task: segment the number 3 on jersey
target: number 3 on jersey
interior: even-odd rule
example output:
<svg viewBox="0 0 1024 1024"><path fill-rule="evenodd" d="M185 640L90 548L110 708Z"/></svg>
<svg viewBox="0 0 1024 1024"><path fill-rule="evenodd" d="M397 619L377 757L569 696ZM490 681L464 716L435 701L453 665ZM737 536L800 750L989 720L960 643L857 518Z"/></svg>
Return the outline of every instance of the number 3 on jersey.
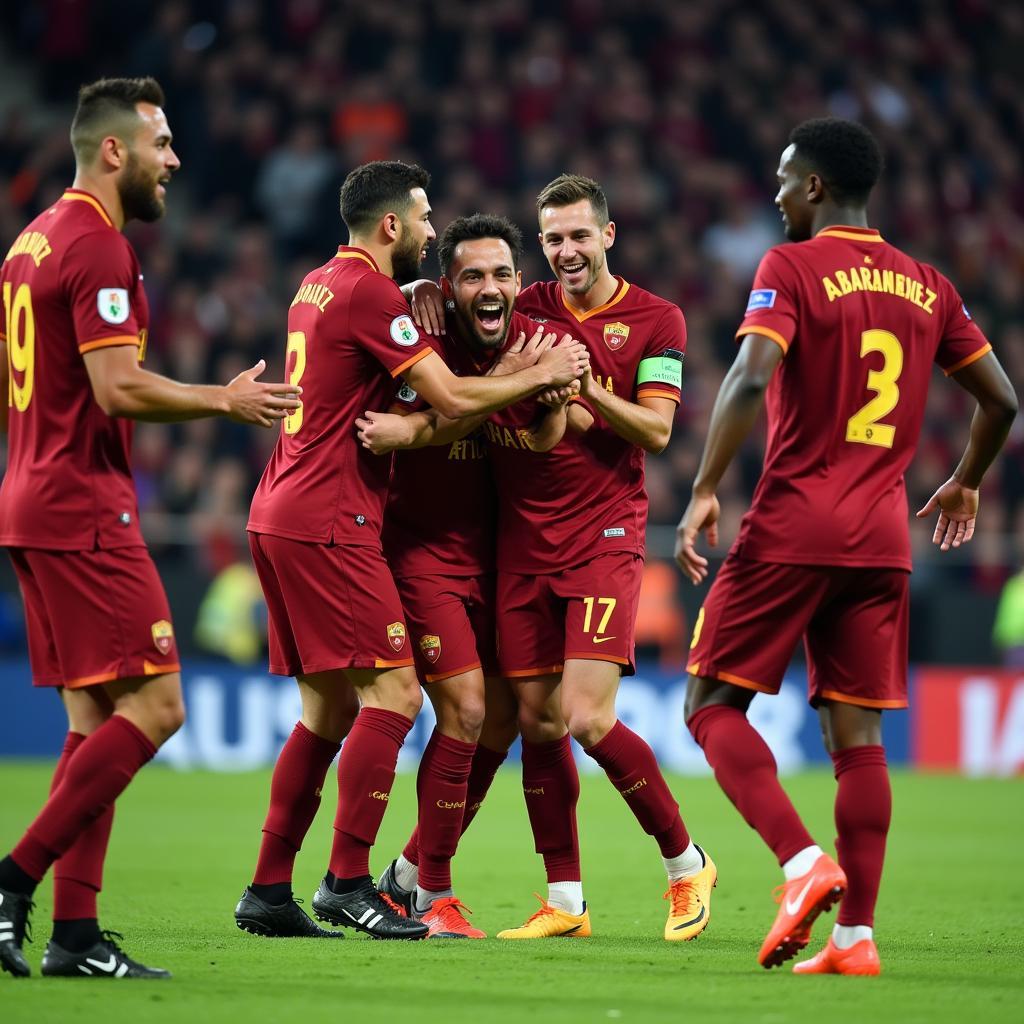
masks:
<svg viewBox="0 0 1024 1024"><path fill-rule="evenodd" d="M298 331L288 333L286 352L286 371L289 384L295 386L299 385L306 368L306 338L304 332ZM301 426L303 421L303 407L300 400L300 406L284 418L283 425L285 433L291 435L295 434ZM293 353L295 358L292 363ZM291 365L290 372L287 369Z"/></svg>
<svg viewBox="0 0 1024 1024"><path fill-rule="evenodd" d="M872 329L862 333L860 355L862 359L873 352L882 352L883 364L881 370L869 370L867 377L867 388L875 392L875 396L847 421L846 441L891 448L894 441L895 428L891 425L877 422L895 408L898 403L900 394L897 382L903 367L903 353L899 340L890 332L878 329Z"/></svg>
<svg viewBox="0 0 1024 1024"><path fill-rule="evenodd" d="M28 283L21 283L14 292L12 282L3 282L3 301L6 312L5 321L9 367L8 405L21 412L26 410L31 401L34 385L35 322L31 299L31 292ZM16 374L22 376L20 385Z"/></svg>

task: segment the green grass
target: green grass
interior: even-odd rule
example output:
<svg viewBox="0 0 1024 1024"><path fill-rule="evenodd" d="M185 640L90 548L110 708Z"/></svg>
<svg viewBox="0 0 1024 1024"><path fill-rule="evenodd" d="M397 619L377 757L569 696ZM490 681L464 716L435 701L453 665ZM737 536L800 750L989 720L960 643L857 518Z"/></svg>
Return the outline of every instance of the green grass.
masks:
<svg viewBox="0 0 1024 1024"><path fill-rule="evenodd" d="M784 969L766 972L756 964L755 954L775 911L769 895L780 874L770 855L709 779L671 778L690 828L716 859L720 873L710 928L696 943L670 944L662 941L664 880L656 846L639 831L621 800L602 777L584 777L579 820L586 886L596 935L588 940L384 943L350 935L343 943L262 940L236 931L231 910L252 869L268 790L269 774L216 775L149 768L119 802L102 901L102 924L125 933L128 952L176 973L169 984L41 980L37 968L49 928L50 884L41 887L34 919L37 941L27 949L35 974L27 982L0 975L0 1013L5 1023L100 1020L107 1024L160 1022L353 1021L364 1012L367 1020L486 1021L727 1021L766 1022L863 1021L1018 1020L1024 987L1024 877L1020 869L1024 824L1019 783L896 774L894 825L876 927L885 973L880 979L798 978ZM472 921L490 934L521 921L536 907L530 893L543 890L543 874L531 842L515 770L504 770L455 862L457 892L475 912ZM0 762L0 847L9 848L45 796L49 766ZM815 835L831 838L832 779L823 772L792 777L786 784ZM309 898L327 862L335 793L330 785L298 866L296 892ZM373 865L376 872L398 851L412 822L414 781L408 774L397 782ZM818 924L812 950L824 941L833 918Z"/></svg>

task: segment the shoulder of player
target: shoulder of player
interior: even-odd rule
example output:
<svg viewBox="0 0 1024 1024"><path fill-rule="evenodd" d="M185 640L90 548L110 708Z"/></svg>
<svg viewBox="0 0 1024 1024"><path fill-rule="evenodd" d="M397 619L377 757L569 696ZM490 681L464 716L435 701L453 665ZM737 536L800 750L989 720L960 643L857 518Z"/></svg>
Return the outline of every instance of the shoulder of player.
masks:
<svg viewBox="0 0 1024 1024"><path fill-rule="evenodd" d="M634 284L630 283L627 291L618 305L623 313L644 312L653 324L659 322L667 316L672 317L683 314L681 308L678 304L673 302ZM617 305L613 305L605 311L604 317L614 316Z"/></svg>
<svg viewBox="0 0 1024 1024"><path fill-rule="evenodd" d="M560 300L559 284L555 281L537 281L530 284L521 290L516 300L517 307L522 307L522 311L525 315L529 316L536 312L540 315L548 315L554 311L564 308Z"/></svg>

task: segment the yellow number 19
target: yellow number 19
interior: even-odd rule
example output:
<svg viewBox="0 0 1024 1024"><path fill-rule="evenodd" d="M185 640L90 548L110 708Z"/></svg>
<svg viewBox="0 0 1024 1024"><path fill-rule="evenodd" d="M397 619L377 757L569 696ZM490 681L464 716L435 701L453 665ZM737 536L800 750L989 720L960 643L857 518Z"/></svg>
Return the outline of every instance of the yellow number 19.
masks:
<svg viewBox="0 0 1024 1024"><path fill-rule="evenodd" d="M3 300L6 312L6 330L9 366L8 404L23 413L31 402L34 386L35 322L30 288L27 283L20 284L14 292L12 282L4 282L3 287ZM15 372L21 375L21 383L16 379Z"/></svg>
<svg viewBox="0 0 1024 1024"><path fill-rule="evenodd" d="M294 386L299 384L306 368L306 338L303 331L288 333L286 352L286 369L293 353L295 354L295 361L288 378L290 384ZM303 421L303 407L300 403L298 408L284 418L283 425L286 434L293 435L300 429Z"/></svg>
<svg viewBox="0 0 1024 1024"><path fill-rule="evenodd" d="M891 425L877 422L895 408L899 400L900 394L897 382L903 367L903 352L898 339L890 332L878 329L864 331L861 337L861 359L873 352L882 352L883 364L881 370L869 370L867 377L867 388L875 392L875 396L847 421L846 441L891 448L894 441L895 428Z"/></svg>

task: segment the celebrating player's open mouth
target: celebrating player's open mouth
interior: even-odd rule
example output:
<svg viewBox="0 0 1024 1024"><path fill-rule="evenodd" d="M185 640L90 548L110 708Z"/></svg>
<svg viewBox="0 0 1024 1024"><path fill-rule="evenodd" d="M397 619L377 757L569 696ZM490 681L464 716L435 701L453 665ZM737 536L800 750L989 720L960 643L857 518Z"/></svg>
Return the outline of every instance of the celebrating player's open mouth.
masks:
<svg viewBox="0 0 1024 1024"><path fill-rule="evenodd" d="M508 320L509 309L508 304L500 299L486 298L476 303L474 309L474 319L478 333L490 340L497 338L503 340Z"/></svg>
<svg viewBox="0 0 1024 1024"><path fill-rule="evenodd" d="M589 262L585 259L579 258L574 261L560 264L558 268L559 275L567 286L572 287L579 287L585 283L587 274L589 269Z"/></svg>

